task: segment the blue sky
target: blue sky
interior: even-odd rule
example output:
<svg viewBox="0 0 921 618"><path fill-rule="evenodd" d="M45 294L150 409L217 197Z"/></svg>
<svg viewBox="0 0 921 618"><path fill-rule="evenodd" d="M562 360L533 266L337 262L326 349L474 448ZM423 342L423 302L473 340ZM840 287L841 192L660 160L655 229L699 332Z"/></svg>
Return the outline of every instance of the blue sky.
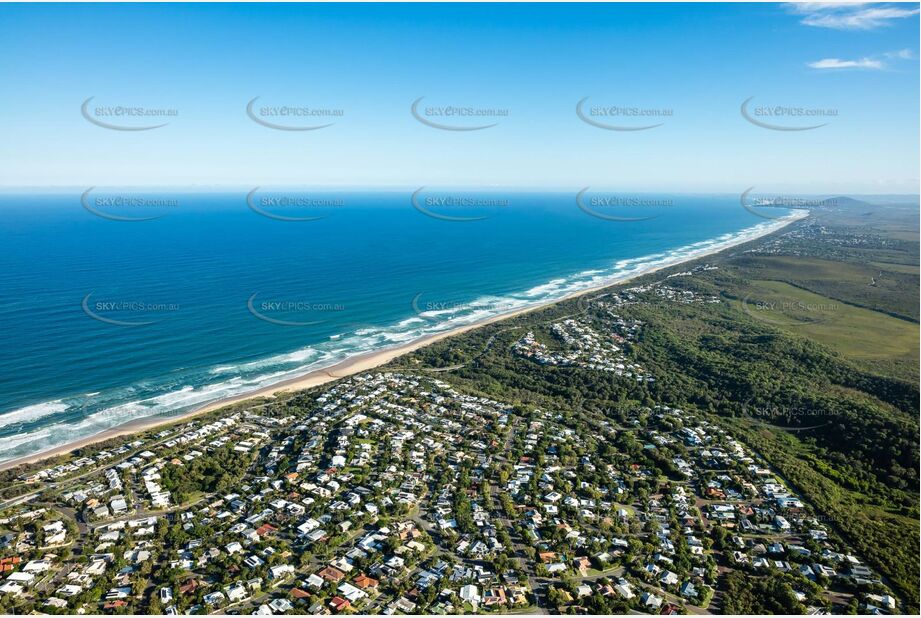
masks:
<svg viewBox="0 0 921 618"><path fill-rule="evenodd" d="M0 77L7 93L0 101L0 186L254 186L293 185L394 186L447 185L549 188L608 187L638 191L735 192L746 188L807 193L917 193L919 160L919 39L918 4L832 6L767 4L473 5L241 5L0 5ZM254 123L245 112L246 103L258 95L260 104L342 110L332 126L314 131L278 131ZM81 104L91 96L95 105L178 110L165 127L147 131L115 131L96 126L80 115ZM427 126L410 115L411 103L424 95L423 107L464 106L508 110L493 128L474 131L447 131ZM589 125L575 114L577 102L586 97L586 107L636 107L672 111L660 127L639 131L608 131ZM740 105L751 96L750 107L799 107L837 112L821 119L825 126L807 131L777 131L754 125L741 116ZM786 117L768 122L789 127L815 124L814 120ZM622 117L602 120L626 127L651 124L643 119Z"/></svg>

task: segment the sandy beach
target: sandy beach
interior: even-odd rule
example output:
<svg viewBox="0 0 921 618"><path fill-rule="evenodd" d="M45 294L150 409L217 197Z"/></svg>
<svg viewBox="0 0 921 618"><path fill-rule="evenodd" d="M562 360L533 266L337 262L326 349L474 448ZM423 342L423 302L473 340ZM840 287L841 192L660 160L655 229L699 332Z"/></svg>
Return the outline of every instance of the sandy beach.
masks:
<svg viewBox="0 0 921 618"><path fill-rule="evenodd" d="M316 369L297 377L257 390L212 402L182 414L144 418L131 421L94 435L33 454L0 463L0 471L67 453L95 443L118 437L130 435L158 427L186 421L193 417L236 403L253 399L271 397L281 393L292 392L311 388L381 366L398 357L449 337L581 296L602 290L660 270L703 258L758 239L776 232L792 223L808 216L808 210L796 211L787 218L775 220L776 225L767 227L760 233L727 241L694 255L678 257L621 277L614 277L599 285L584 289L553 300L489 317L483 320L420 338L405 344L354 356L329 367Z"/></svg>

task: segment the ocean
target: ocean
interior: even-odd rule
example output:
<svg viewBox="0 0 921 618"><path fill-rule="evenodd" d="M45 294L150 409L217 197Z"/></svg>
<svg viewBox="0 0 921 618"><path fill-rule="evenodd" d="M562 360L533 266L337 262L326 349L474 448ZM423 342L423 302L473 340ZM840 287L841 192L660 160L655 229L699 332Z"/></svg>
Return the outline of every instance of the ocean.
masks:
<svg viewBox="0 0 921 618"><path fill-rule="evenodd" d="M587 191L583 194L440 190L355 192L262 190L213 193L142 193L98 188L86 191L0 195L0 291L0 461L32 454L141 418L182 413L214 401L261 388L366 352L397 345L509 311L542 303L679 258L697 255L724 243L761 233L787 211L772 208L765 219L741 208L738 195L630 195Z"/></svg>

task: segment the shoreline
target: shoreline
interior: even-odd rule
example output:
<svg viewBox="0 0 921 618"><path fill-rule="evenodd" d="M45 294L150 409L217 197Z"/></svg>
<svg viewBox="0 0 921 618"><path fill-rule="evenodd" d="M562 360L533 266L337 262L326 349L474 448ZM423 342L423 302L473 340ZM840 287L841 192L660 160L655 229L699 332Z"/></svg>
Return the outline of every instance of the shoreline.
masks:
<svg viewBox="0 0 921 618"><path fill-rule="evenodd" d="M429 334L404 344L359 354L325 367L311 370L304 374L255 390L214 401L180 414L155 416L133 420L89 436L32 454L0 462L0 473L22 465L35 463L104 441L190 420L194 417L245 401L260 398L270 398L282 393L291 393L315 387L381 366L396 358L452 336L602 290L661 270L704 258L765 237L807 217L809 211L795 211L789 217L775 220L779 224L754 236L732 239L693 256L678 257L627 275L613 278L600 284L570 293L561 297L503 313L438 333Z"/></svg>

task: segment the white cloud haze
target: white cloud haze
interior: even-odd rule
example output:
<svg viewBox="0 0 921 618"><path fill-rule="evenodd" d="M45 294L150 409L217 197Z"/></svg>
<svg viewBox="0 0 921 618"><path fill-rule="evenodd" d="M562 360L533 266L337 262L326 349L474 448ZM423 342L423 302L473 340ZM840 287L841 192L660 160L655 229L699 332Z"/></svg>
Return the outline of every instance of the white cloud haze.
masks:
<svg viewBox="0 0 921 618"><path fill-rule="evenodd" d="M792 4L786 5L792 12L803 16L801 23L805 25L844 30L870 30L888 25L894 20L906 18L919 14L919 8L909 4L876 4L854 3L810 3Z"/></svg>

